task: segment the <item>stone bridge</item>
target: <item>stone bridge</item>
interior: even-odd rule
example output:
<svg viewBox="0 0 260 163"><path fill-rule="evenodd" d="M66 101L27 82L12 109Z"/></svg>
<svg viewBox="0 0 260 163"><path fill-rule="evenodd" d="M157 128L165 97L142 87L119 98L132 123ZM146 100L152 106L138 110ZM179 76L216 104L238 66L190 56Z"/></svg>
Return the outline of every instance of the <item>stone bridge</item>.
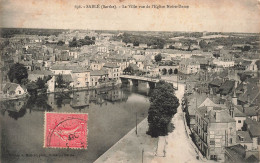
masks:
<svg viewBox="0 0 260 163"><path fill-rule="evenodd" d="M121 75L120 78L121 78L121 82L124 84L128 84L132 85L137 86L141 84L144 84L146 88L155 88L156 84L157 83L162 79L148 77L142 76L126 75ZM163 81L165 81L172 84L175 90L176 89L177 91L178 87L178 82L166 80Z"/></svg>

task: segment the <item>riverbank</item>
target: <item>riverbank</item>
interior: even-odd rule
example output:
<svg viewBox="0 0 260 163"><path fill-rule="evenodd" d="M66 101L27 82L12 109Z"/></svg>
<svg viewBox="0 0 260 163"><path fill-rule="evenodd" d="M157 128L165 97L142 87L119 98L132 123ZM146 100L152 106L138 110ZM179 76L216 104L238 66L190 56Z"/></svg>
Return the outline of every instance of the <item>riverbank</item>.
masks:
<svg viewBox="0 0 260 163"><path fill-rule="evenodd" d="M154 157L156 151L158 140L158 138L151 138L151 136L147 135L146 132L148 129L148 125L147 118L146 118L138 124L137 129L137 136L136 133L136 129L134 128L130 131L122 138L108 150L95 161L95 163L112 162L110 163L119 162L131 162L135 163L140 162L151 162Z"/></svg>
<svg viewBox="0 0 260 163"><path fill-rule="evenodd" d="M75 87L71 89L58 88L53 91L49 92L47 92L47 94L58 93L69 92L82 91L97 90L108 89L113 88L117 88L121 87L121 84L115 84L117 85L113 85L104 87L81 87L77 88Z"/></svg>

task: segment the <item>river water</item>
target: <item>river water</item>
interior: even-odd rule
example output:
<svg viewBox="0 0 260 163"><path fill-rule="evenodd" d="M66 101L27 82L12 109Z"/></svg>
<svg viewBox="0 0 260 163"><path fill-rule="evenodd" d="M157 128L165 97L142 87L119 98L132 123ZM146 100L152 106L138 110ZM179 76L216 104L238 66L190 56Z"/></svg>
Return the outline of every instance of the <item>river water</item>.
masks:
<svg viewBox="0 0 260 163"><path fill-rule="evenodd" d="M93 162L128 132L135 127L136 123L140 122L146 117L149 106L148 89L141 89L137 87L125 87L121 88L118 88L102 90L95 90L70 93L60 93L45 95L41 95L37 97L31 97L27 99L4 102L1 103L1 113L0 117L1 121L1 160L4 162ZM51 112L84 113L88 113L88 134L87 138L88 144L88 149L58 149L44 148L44 115L46 111Z"/></svg>

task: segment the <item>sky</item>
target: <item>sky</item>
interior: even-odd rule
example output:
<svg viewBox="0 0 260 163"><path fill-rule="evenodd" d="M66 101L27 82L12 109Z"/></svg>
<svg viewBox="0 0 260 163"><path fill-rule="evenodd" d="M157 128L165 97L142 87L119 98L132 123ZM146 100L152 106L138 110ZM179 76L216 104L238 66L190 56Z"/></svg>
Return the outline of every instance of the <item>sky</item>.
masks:
<svg viewBox="0 0 260 163"><path fill-rule="evenodd" d="M228 32L237 32L256 33L260 32L260 0L165 0L161 1L157 0L98 0L0 0L0 27L25 28L45 28L68 29L112 30L122 30L145 31L191 31ZM122 5L134 5L138 6L143 5L147 6L158 5L178 5L189 6L189 8L167 8L163 9L147 8L122 8ZM116 5L117 9L86 8L76 9L75 5L98 5Z"/></svg>

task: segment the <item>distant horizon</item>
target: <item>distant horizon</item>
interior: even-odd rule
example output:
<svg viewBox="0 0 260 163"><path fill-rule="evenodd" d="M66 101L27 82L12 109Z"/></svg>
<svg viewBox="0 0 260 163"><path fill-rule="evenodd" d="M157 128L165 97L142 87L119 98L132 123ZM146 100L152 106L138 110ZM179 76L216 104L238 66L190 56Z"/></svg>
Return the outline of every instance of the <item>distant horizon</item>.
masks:
<svg viewBox="0 0 260 163"><path fill-rule="evenodd" d="M199 31L168 31L152 30L121 30L113 29L115 30L103 29L84 29L68 28L42 28L38 27L34 28L28 27L29 28L25 27L20 28L18 27L0 27L2 29L36 29L53 30L81 30L98 31L111 31L128 32L170 32L187 33L194 33L196 32L201 33L205 32L212 33L229 33L246 34L260 34L260 32L256 33L256 32L251 33L249 32L227 32L211 31L205 31L207 30Z"/></svg>

